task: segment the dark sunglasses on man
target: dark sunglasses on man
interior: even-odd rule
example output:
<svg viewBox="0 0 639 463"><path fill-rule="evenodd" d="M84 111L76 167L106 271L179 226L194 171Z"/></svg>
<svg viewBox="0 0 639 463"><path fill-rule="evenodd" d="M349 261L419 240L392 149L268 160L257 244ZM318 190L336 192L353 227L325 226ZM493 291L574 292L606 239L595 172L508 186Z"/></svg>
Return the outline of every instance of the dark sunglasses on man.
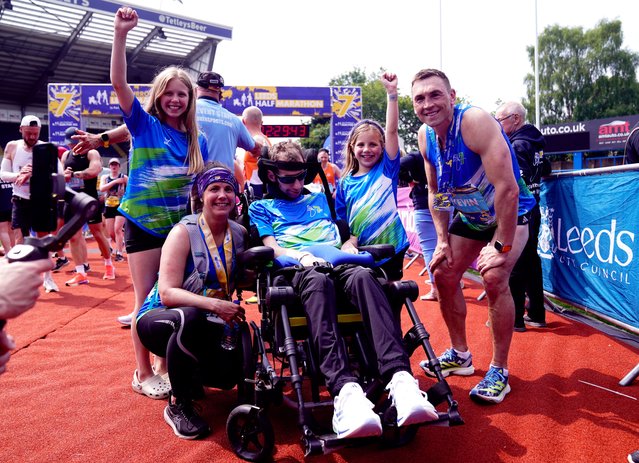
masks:
<svg viewBox="0 0 639 463"><path fill-rule="evenodd" d="M302 181L306 178L307 172L308 171L304 170L303 171L296 175L284 176L280 176L276 174L277 179L282 183L285 184L292 184L296 182L297 181Z"/></svg>

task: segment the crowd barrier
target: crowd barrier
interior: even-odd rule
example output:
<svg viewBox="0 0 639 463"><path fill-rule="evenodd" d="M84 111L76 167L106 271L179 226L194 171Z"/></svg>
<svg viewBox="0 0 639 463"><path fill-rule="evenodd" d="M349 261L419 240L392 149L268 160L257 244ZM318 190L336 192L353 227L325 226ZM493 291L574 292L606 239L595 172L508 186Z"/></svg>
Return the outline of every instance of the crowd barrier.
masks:
<svg viewBox="0 0 639 463"><path fill-rule="evenodd" d="M639 165L573 171L551 175L542 182L541 202L540 206L542 214L538 251L541 258L544 277L544 289L550 293L586 309L610 321L634 332L639 333L639 245L636 234L639 230Z"/></svg>

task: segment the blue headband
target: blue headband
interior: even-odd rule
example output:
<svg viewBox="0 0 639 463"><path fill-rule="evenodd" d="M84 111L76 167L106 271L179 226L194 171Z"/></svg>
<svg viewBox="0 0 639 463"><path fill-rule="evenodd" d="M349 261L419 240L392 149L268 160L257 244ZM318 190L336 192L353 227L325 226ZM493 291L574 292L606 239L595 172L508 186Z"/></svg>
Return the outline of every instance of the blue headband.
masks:
<svg viewBox="0 0 639 463"><path fill-rule="evenodd" d="M199 196L202 197L205 190L212 183L219 182L223 182L231 185L236 195L239 194L239 185L233 174L225 168L216 167L197 175L196 182Z"/></svg>

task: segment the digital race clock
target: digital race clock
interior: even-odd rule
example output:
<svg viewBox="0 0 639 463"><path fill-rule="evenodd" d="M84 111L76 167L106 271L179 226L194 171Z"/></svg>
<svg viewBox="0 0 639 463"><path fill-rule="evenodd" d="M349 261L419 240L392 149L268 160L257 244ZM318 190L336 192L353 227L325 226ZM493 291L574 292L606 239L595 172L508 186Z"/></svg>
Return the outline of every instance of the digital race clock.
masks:
<svg viewBox="0 0 639 463"><path fill-rule="evenodd" d="M299 125L280 124L276 125L262 125L262 131L267 137L272 138L309 138L309 125Z"/></svg>

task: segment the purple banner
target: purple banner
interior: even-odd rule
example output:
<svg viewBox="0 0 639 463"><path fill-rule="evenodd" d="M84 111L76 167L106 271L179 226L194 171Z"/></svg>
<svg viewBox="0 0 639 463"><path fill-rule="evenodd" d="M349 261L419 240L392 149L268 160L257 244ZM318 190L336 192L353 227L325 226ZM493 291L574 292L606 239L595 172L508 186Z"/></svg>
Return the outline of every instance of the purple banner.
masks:
<svg viewBox="0 0 639 463"><path fill-rule="evenodd" d="M229 111L240 116L245 108L251 106L259 107L265 116L331 116L330 88L325 87L245 87L224 87L222 98L222 104Z"/></svg>
<svg viewBox="0 0 639 463"><path fill-rule="evenodd" d="M81 115L86 116L120 116L121 112L119 106L116 93L110 84L82 84L81 89ZM151 88L149 84L134 84L130 86L136 96L144 107Z"/></svg>
<svg viewBox="0 0 639 463"><path fill-rule="evenodd" d="M343 155L348 136L352 128L362 117L362 106L361 87L331 87L332 114L331 123L331 138L332 144L331 153L333 160L340 168L344 168L344 159Z"/></svg>

